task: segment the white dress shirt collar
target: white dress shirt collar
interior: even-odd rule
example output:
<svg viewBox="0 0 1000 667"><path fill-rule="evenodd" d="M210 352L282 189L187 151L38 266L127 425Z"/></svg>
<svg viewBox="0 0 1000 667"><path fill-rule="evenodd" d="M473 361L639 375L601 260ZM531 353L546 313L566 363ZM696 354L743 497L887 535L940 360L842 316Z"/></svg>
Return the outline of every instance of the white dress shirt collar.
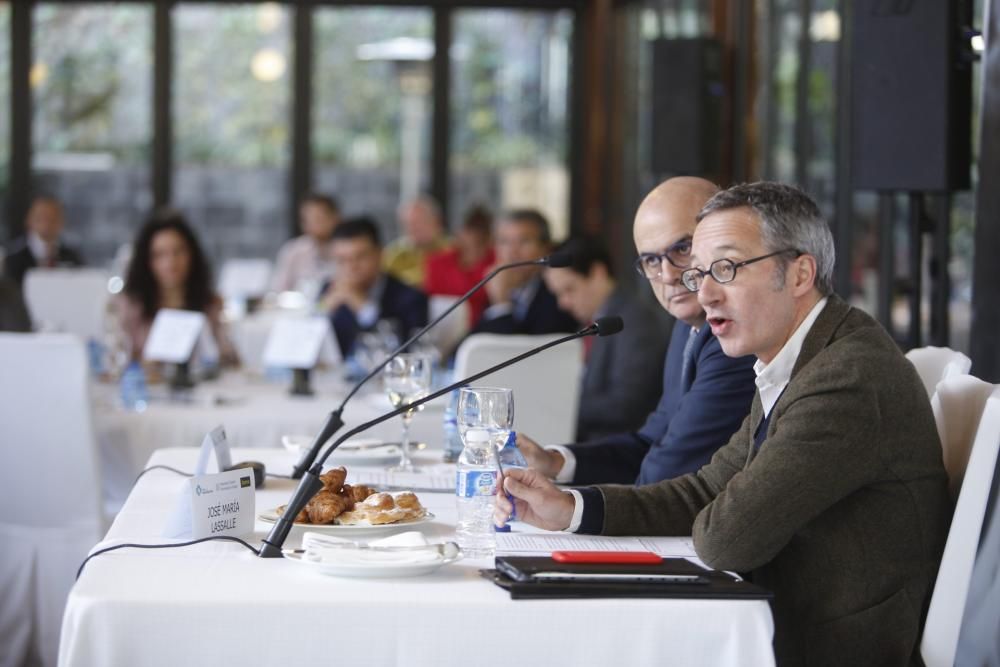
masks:
<svg viewBox="0 0 1000 667"><path fill-rule="evenodd" d="M27 245L38 266L44 266L49 257L50 249L49 245L40 237L35 232L28 232L26 236ZM53 256L57 256L58 250L58 244L55 244L51 249Z"/></svg>
<svg viewBox="0 0 1000 667"><path fill-rule="evenodd" d="M766 364L758 359L753 366L756 376L755 382L759 392L765 418L769 415L771 410L790 380L790 376L799 356L804 340L821 312L827 303L829 297L824 297L814 306L789 339L770 363Z"/></svg>

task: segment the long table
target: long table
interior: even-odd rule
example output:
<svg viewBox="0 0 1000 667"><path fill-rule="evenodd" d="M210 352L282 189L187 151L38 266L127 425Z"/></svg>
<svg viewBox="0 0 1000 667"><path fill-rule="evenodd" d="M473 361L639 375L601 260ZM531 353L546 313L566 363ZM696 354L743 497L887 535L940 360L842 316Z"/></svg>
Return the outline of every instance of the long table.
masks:
<svg viewBox="0 0 1000 667"><path fill-rule="evenodd" d="M232 543L207 543L190 547L160 550L122 549L91 560L70 594L63 623L59 662L62 666L219 664L286 665L332 664L407 665L617 664L622 665L773 665L773 621L766 601L621 599L512 601L506 592L480 577L478 570L492 566L488 559L466 559L419 578L359 579L324 576L284 559L261 559ZM122 542L162 543L162 530L184 479L158 470L140 479L100 547ZM419 497L436 518L421 529L435 542L452 538L456 513L451 493L419 493ZM257 512L287 501L294 483L271 479L256 495ZM286 451L254 449L234 452L234 456L261 458L271 471L286 471L295 461ZM156 452L148 463L191 469L196 453L195 449L169 449ZM255 539L264 538L270 525L257 521Z"/></svg>

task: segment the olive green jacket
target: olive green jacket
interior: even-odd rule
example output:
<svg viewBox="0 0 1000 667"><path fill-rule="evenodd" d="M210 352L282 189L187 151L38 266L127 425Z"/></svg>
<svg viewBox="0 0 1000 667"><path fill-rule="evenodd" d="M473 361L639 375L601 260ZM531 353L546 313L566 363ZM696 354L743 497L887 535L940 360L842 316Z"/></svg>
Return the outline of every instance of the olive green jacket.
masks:
<svg viewBox="0 0 1000 667"><path fill-rule="evenodd" d="M713 568L749 573L755 583L774 591L775 653L780 665L919 665L918 638L952 514L939 440L928 398L918 375L881 326L867 315L832 295L805 339L787 388L774 406L764 442L756 453L752 437L764 414L758 393L742 426L704 468L693 474L642 487L598 486L605 499L604 534L693 535L697 554Z"/></svg>

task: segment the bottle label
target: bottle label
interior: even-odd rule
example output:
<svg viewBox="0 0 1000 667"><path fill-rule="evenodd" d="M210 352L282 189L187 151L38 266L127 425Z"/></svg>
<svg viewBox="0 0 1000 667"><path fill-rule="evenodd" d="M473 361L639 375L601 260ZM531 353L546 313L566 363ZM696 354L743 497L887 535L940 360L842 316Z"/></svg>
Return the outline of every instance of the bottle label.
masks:
<svg viewBox="0 0 1000 667"><path fill-rule="evenodd" d="M479 496L491 496L496 494L496 472L491 470L485 471L472 470L474 471L457 471L456 494L459 497L469 498Z"/></svg>

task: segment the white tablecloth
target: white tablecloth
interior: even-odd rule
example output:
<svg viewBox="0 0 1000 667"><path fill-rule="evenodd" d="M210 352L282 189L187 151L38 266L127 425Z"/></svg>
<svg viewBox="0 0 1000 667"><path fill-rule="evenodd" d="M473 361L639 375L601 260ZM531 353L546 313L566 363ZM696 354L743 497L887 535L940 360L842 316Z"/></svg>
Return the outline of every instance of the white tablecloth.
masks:
<svg viewBox="0 0 1000 667"><path fill-rule="evenodd" d="M284 559L260 559L236 544L212 543L173 550L121 550L92 559L69 597L61 639L61 666L223 664L276 665L342 664L373 665L510 665L514 664L689 665L773 665L771 617L767 602L712 600L552 600L512 601L506 592L480 577L477 570L492 565L488 560L465 560L423 577L381 580L325 577ZM174 496L184 483L181 479L163 471L147 474L136 487L104 542L162 542L160 535ZM438 518L423 531L436 539L452 535L455 513L452 495L420 493L421 499ZM257 491L258 511L285 502L292 489L291 482L269 480L267 488ZM193 465L193 450L158 451L151 462L186 467ZM291 457L282 451L253 451L272 470L292 465ZM257 540L266 535L267 524L257 522Z"/></svg>
<svg viewBox="0 0 1000 667"><path fill-rule="evenodd" d="M95 425L100 449L105 505L114 513L121 507L136 477L155 450L168 447L199 447L206 434L220 423L224 426L231 446L249 448L279 448L283 435L315 436L330 412L338 406L348 389L344 384L321 376L313 381L316 394L311 397L292 397L287 384L265 382L240 373L229 373L219 380L198 385L188 403L166 401L166 389L162 386L150 388L153 398L144 412L128 412L120 406L116 386L95 387L96 408ZM345 424L338 435L392 409L387 398L378 389L377 379L350 400L343 416ZM443 435L443 402L443 397L428 404L413 417L411 439L439 448ZM375 427L363 435L396 441L401 437L401 418L396 417Z"/></svg>

